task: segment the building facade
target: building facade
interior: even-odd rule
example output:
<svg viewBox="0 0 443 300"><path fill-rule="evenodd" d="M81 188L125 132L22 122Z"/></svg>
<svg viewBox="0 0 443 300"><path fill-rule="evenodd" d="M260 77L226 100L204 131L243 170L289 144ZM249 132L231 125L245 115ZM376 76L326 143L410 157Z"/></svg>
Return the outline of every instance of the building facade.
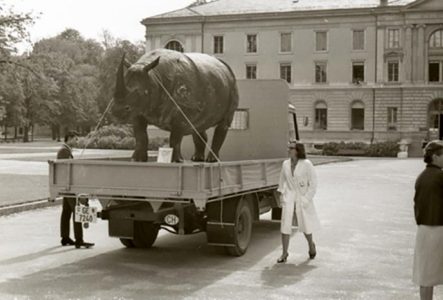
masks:
<svg viewBox="0 0 443 300"><path fill-rule="evenodd" d="M302 140L318 143L330 141L362 141L367 142L406 139L411 141L411 151L420 154L422 139L443 139L443 0L356 0L352 1L340 0L270 0L219 0L210 2L201 1L187 8L148 18L141 21L146 27L146 49L167 48L185 52L202 52L221 58L229 64L238 78L255 79L273 79L280 78L286 80L291 89L290 100L297 110L298 124Z"/></svg>

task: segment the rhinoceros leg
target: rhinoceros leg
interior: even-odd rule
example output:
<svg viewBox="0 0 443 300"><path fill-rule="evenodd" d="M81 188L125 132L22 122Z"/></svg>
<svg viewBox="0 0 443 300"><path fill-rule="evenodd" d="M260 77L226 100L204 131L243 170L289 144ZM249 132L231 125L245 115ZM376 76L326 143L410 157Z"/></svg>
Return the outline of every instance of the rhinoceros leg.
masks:
<svg viewBox="0 0 443 300"><path fill-rule="evenodd" d="M170 147L173 148L172 161L173 162L179 162L179 163L183 162L183 158L181 154L181 144L183 137L183 133L179 130L172 130L170 136Z"/></svg>
<svg viewBox="0 0 443 300"><path fill-rule="evenodd" d="M193 140L195 147L195 152L192 158L191 159L192 161L201 162L205 160L205 143L206 145L208 139L205 131L201 131L200 133L199 131L200 138L196 133L192 134ZM201 138L203 138L205 142L203 142Z"/></svg>
<svg viewBox="0 0 443 300"><path fill-rule="evenodd" d="M132 156L133 160L138 161L146 162L148 159L147 155L148 145L148 137L146 129L147 127L147 123L146 119L140 116L138 116L134 118L133 125L134 134L136 142L135 150Z"/></svg>
<svg viewBox="0 0 443 300"><path fill-rule="evenodd" d="M219 152L222 145L226 137L229 127L223 121L223 123L216 126L214 133L211 148L214 154L218 157L219 157ZM206 160L208 162L217 162L217 158L210 152Z"/></svg>

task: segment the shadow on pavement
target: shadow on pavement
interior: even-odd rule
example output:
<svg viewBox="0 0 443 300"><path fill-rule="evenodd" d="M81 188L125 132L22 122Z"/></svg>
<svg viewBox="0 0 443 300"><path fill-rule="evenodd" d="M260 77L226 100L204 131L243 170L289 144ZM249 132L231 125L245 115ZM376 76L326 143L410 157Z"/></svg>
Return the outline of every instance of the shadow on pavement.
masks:
<svg viewBox="0 0 443 300"><path fill-rule="evenodd" d="M269 287L276 288L293 285L303 279L305 274L316 268L317 266L309 265L310 259L308 259L303 262L299 264L288 263L284 264L276 264L270 268L268 267L263 270L261 274L261 278L264 284Z"/></svg>
<svg viewBox="0 0 443 300"><path fill-rule="evenodd" d="M266 256L280 247L279 223L264 221L255 224L252 240L247 253L241 257L232 257L225 254L224 249L217 248L206 245L206 234L200 234L189 236L178 236L168 235L160 236L152 248L147 250L121 248L51 269L42 270L18 279L12 279L0 284L0 291L7 294L29 296L35 299L93 298L98 297L104 299L120 297L134 299L153 299L162 298L175 299L189 296L199 290L211 285L235 272L250 272L255 275L260 273L264 284L276 287L302 279L304 273L309 272L313 268L305 262L297 266L292 265L267 267L261 267L268 264ZM9 264L26 260L37 259L41 256L50 255L53 247L42 251L1 262L1 264ZM267 262L258 264L262 259ZM93 249L77 251L95 251ZM271 264L275 264L273 256Z"/></svg>
<svg viewBox="0 0 443 300"><path fill-rule="evenodd" d="M59 255L64 252L67 252L73 249L73 247L68 247L67 246L65 250L58 251L54 251L61 248L61 246L53 246L55 247L50 247L37 252L24 255L12 258L6 260L0 261L0 266L4 265L8 265L16 263L20 263L37 259L42 257L54 255Z"/></svg>

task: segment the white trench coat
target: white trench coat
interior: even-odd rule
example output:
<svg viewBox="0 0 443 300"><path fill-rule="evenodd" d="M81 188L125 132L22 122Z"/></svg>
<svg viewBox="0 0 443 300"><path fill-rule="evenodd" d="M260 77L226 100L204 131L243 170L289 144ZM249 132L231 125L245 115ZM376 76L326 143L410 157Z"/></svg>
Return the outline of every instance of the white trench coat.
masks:
<svg viewBox="0 0 443 300"><path fill-rule="evenodd" d="M281 234L292 234L292 224L294 209L295 208L299 231L309 235L320 228L320 224L314 204L313 199L316 192L317 182L316 172L312 163L306 159L299 159L297 163L293 174L291 174L291 159L288 159L283 162L281 171L278 190L281 194L280 200L282 209L281 228Z"/></svg>

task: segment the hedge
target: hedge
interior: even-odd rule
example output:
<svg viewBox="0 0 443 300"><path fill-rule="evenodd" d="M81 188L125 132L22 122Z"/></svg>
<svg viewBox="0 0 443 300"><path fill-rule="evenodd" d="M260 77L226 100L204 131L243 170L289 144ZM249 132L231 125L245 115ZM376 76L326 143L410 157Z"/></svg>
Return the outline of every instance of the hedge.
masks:
<svg viewBox="0 0 443 300"><path fill-rule="evenodd" d="M104 126L95 132L91 132L86 136L73 139L69 142L70 146L77 148L96 149L126 149L130 150L135 149L135 139L131 127L127 125L118 126L114 125L107 125L109 126ZM159 147L169 144L169 139L160 137L149 138L148 150L158 150Z"/></svg>
<svg viewBox="0 0 443 300"><path fill-rule="evenodd" d="M381 157L396 157L399 150L399 146L397 141L387 141L383 142L378 142L370 144L363 143L359 142L352 143L338 142L331 142L323 144L322 151L322 155L351 156L358 156Z"/></svg>

